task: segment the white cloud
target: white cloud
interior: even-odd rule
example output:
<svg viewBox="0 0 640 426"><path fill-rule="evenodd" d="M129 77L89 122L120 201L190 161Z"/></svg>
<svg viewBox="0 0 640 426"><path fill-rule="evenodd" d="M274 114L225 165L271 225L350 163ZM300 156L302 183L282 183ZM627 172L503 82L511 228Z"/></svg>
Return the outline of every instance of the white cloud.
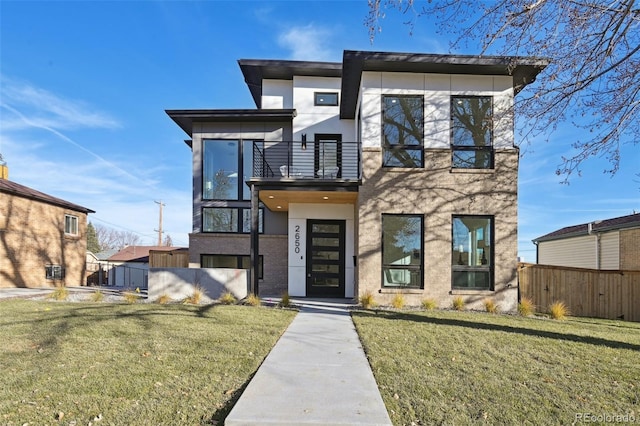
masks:
<svg viewBox="0 0 640 426"><path fill-rule="evenodd" d="M80 128L119 128L120 124L117 120L107 114L98 111L83 101L66 99L62 98L51 92L28 83L15 80L4 76L0 76L0 106L11 114L3 114L0 124L5 131L18 130L31 127L47 128L61 130Z"/></svg>
<svg viewBox="0 0 640 426"><path fill-rule="evenodd" d="M310 61L329 61L334 60L331 49L326 45L332 36L331 31L327 28L320 28L313 24L309 24L304 26L292 26L278 36L278 43L281 47L291 50L290 59Z"/></svg>

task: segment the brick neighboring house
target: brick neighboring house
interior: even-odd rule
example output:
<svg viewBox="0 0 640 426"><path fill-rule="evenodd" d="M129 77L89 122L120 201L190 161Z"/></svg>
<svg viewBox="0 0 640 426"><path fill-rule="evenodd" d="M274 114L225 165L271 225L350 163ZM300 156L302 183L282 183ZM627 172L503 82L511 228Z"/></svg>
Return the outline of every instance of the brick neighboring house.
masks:
<svg viewBox="0 0 640 426"><path fill-rule="evenodd" d="M7 173L3 172L0 182L0 287L27 287L76 286L85 285L86 259L86 237L87 215L95 211L49 195L8 180Z"/></svg>
<svg viewBox="0 0 640 426"><path fill-rule="evenodd" d="M167 114L189 135L193 169L193 226L189 241L190 267L250 268L252 287L262 295L280 295L286 290L291 296L354 298L371 291L379 303L389 303L396 293L403 293L408 304L417 305L424 298L435 298L441 306L450 306L453 297L460 295L473 307L480 307L483 299L491 297L506 311L517 307L517 189L519 152L514 142L513 99L549 62L537 58L435 55L415 53L344 51L342 63L245 59L237 61L258 109L166 110Z"/></svg>
<svg viewBox="0 0 640 426"><path fill-rule="evenodd" d="M594 269L599 270L617 270L640 271L640 213L565 227L532 240L536 246L536 256L538 264Z"/></svg>

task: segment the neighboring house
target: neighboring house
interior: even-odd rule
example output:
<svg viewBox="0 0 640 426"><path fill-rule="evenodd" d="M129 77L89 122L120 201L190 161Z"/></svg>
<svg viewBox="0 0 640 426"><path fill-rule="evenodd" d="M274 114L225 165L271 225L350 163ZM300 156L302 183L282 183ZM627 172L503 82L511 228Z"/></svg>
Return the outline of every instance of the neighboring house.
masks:
<svg viewBox="0 0 640 426"><path fill-rule="evenodd" d="M252 288L261 295L280 295L286 291L292 296L356 298L370 291L380 303L389 303L396 293L402 293L407 303L415 305L430 297L447 307L457 294L479 308L484 298L492 297L507 311L517 305L517 189L519 152L514 143L513 97L548 64L545 60L526 58L345 51L341 63L274 60L239 60L239 66L258 109L167 110L167 114L189 135L193 166L193 227L189 243L190 267L250 268Z"/></svg>
<svg viewBox="0 0 640 426"><path fill-rule="evenodd" d="M537 264L595 269L600 270L617 270L640 271L640 214L632 214L625 216L604 220L600 220L573 226L566 227L537 238L533 240L537 247Z"/></svg>
<svg viewBox="0 0 640 426"><path fill-rule="evenodd" d="M77 286L84 285L86 276L86 237L87 215L95 211L49 195L8 180L5 165L0 180L0 287L26 287Z"/></svg>
<svg viewBox="0 0 640 426"><path fill-rule="evenodd" d="M136 288L148 288L148 283L149 259L150 251L158 252L165 251L169 252L183 249L177 247L155 246L127 246L108 258L106 269L108 273L108 285L112 286Z"/></svg>
<svg viewBox="0 0 640 426"><path fill-rule="evenodd" d="M97 286L104 285L108 285L108 276L109 266L108 259L119 251L112 248L112 250L105 250L98 253L93 253L87 250L87 285L92 285Z"/></svg>

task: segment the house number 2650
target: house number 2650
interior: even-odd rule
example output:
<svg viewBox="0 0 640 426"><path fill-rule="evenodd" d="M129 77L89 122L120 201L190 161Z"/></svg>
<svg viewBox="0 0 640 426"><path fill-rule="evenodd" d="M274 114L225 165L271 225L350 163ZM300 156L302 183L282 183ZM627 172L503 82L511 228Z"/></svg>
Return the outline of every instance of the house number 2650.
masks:
<svg viewBox="0 0 640 426"><path fill-rule="evenodd" d="M300 253L300 225L295 225L294 240L294 252L296 253Z"/></svg>

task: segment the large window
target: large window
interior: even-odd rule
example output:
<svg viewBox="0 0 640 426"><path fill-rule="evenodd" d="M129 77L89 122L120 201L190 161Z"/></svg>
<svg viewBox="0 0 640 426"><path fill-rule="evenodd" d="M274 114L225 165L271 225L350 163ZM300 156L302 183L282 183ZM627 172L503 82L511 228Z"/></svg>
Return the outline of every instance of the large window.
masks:
<svg viewBox="0 0 640 426"><path fill-rule="evenodd" d="M203 254L201 257L201 267L206 268L220 268L243 269L249 269L251 268L249 255ZM263 277L263 256L259 255L259 268L258 275L261 280Z"/></svg>
<svg viewBox="0 0 640 426"><path fill-rule="evenodd" d="M69 215L65 215L65 228L64 230L65 234L70 235L78 235L78 218L77 216Z"/></svg>
<svg viewBox="0 0 640 426"><path fill-rule="evenodd" d="M461 289L493 290L493 234L494 218L489 216L453 216L452 225L452 289Z"/></svg>
<svg viewBox="0 0 640 426"><path fill-rule="evenodd" d="M395 167L418 168L423 167L424 154L423 150L424 128L423 96L405 95L386 95L382 97L383 121L383 167Z"/></svg>
<svg viewBox="0 0 640 426"><path fill-rule="evenodd" d="M251 208L212 207L210 208L203 208L202 232L231 233L251 233ZM262 233L264 224L263 213L264 209L259 208L259 232Z"/></svg>
<svg viewBox="0 0 640 426"><path fill-rule="evenodd" d="M451 101L452 168L481 169L490 169L494 167L492 139L493 139L493 115L492 98L488 96L452 96Z"/></svg>
<svg viewBox="0 0 640 426"><path fill-rule="evenodd" d="M224 140L208 139L203 141L203 163L202 167L203 185L202 198L206 200L250 200L250 188L244 183L253 175L253 140ZM262 141L254 141L260 145Z"/></svg>
<svg viewBox="0 0 640 426"><path fill-rule="evenodd" d="M383 287L423 288L423 269L422 264L423 254L423 215L406 215L382 214L382 279Z"/></svg>

